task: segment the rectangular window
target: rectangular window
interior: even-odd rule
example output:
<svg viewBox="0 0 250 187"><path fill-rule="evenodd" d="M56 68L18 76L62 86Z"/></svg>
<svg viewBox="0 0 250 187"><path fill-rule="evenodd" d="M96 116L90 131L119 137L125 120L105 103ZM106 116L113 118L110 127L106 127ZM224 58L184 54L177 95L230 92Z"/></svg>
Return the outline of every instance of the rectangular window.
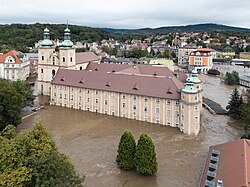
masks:
<svg viewBox="0 0 250 187"><path fill-rule="evenodd" d="M98 95L98 90L95 91L96 95Z"/></svg>
<svg viewBox="0 0 250 187"><path fill-rule="evenodd" d="M54 97L56 97L56 93L54 93Z"/></svg>
<svg viewBox="0 0 250 187"><path fill-rule="evenodd" d="M144 112L147 113L148 112L148 108L146 107L144 107Z"/></svg>
<svg viewBox="0 0 250 187"><path fill-rule="evenodd" d="M180 112L176 111L176 116L179 117L179 113Z"/></svg>
<svg viewBox="0 0 250 187"><path fill-rule="evenodd" d="M122 98L125 99L125 94L122 94Z"/></svg>
<svg viewBox="0 0 250 187"><path fill-rule="evenodd" d="M96 99L95 103L98 104L98 99Z"/></svg>
<svg viewBox="0 0 250 187"><path fill-rule="evenodd" d="M62 90L62 85L60 85L60 90Z"/></svg>
<svg viewBox="0 0 250 187"><path fill-rule="evenodd" d="M79 101L83 100L82 99L80 95L79 97Z"/></svg>
<svg viewBox="0 0 250 187"><path fill-rule="evenodd" d="M198 111L198 106L195 106L195 111Z"/></svg>
<svg viewBox="0 0 250 187"><path fill-rule="evenodd" d="M166 100L166 104L169 105L171 104L171 100L167 99L169 100Z"/></svg>
<svg viewBox="0 0 250 187"><path fill-rule="evenodd" d="M136 105L133 105L133 109L136 110Z"/></svg>
<svg viewBox="0 0 250 187"><path fill-rule="evenodd" d="M196 115L195 120L195 124L199 123L198 122L198 117Z"/></svg>
<svg viewBox="0 0 250 187"><path fill-rule="evenodd" d="M111 96L114 96L116 94L113 92L111 92Z"/></svg>
<svg viewBox="0 0 250 187"><path fill-rule="evenodd" d="M109 111L105 110L105 114L107 114L107 112Z"/></svg>
<svg viewBox="0 0 250 187"><path fill-rule="evenodd" d="M159 104L160 103L160 99L158 98L156 98L156 103Z"/></svg>
<svg viewBox="0 0 250 187"><path fill-rule="evenodd" d="M176 106L179 106L179 100L176 101Z"/></svg>
<svg viewBox="0 0 250 187"><path fill-rule="evenodd" d="M87 102L90 102L90 98L87 98Z"/></svg>
<svg viewBox="0 0 250 187"><path fill-rule="evenodd" d="M107 105L108 104L108 100L106 99L105 98L104 104Z"/></svg>
<svg viewBox="0 0 250 187"><path fill-rule="evenodd" d="M73 95L71 95L71 100L73 100Z"/></svg>
<svg viewBox="0 0 250 187"><path fill-rule="evenodd" d="M148 97L145 97L144 100L146 103L148 101Z"/></svg>
<svg viewBox="0 0 250 187"><path fill-rule="evenodd" d="M112 100L111 107L115 107L115 101L113 101Z"/></svg>
<svg viewBox="0 0 250 187"><path fill-rule="evenodd" d="M82 91L81 87L79 90L79 93L83 92Z"/></svg>
<svg viewBox="0 0 250 187"><path fill-rule="evenodd" d="M166 113L167 116L170 116L170 110L167 110Z"/></svg>
<svg viewBox="0 0 250 187"><path fill-rule="evenodd" d="M159 114L160 113L160 109L158 108L156 108L156 114Z"/></svg>
<svg viewBox="0 0 250 187"><path fill-rule="evenodd" d="M125 108L125 103L122 104L123 108Z"/></svg>
<svg viewBox="0 0 250 187"><path fill-rule="evenodd" d="M65 100L67 98L65 93L64 98Z"/></svg>
<svg viewBox="0 0 250 187"><path fill-rule="evenodd" d="M91 93L90 92L89 88L88 90L87 88L87 94Z"/></svg>
<svg viewBox="0 0 250 187"><path fill-rule="evenodd" d="M136 100L136 95L135 96L134 94L133 99Z"/></svg>
<svg viewBox="0 0 250 187"><path fill-rule="evenodd" d="M60 97L58 98L62 99L62 94L60 92Z"/></svg>

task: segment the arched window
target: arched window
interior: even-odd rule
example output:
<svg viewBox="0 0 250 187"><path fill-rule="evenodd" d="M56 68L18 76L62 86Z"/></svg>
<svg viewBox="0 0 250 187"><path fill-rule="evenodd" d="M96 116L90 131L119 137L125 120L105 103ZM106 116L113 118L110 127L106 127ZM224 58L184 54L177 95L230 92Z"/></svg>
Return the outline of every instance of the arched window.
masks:
<svg viewBox="0 0 250 187"><path fill-rule="evenodd" d="M73 60L72 56L70 59L70 62L74 61Z"/></svg>
<svg viewBox="0 0 250 187"><path fill-rule="evenodd" d="M55 70L52 70L52 77L56 76L55 75Z"/></svg>
<svg viewBox="0 0 250 187"><path fill-rule="evenodd" d="M63 62L65 62L65 57L63 57Z"/></svg>
<svg viewBox="0 0 250 187"><path fill-rule="evenodd" d="M82 66L81 65L80 70L82 70Z"/></svg>
<svg viewBox="0 0 250 187"><path fill-rule="evenodd" d="M43 69L41 69L41 73L43 73Z"/></svg>
<svg viewBox="0 0 250 187"><path fill-rule="evenodd" d="M44 60L44 56L42 56L42 62Z"/></svg>

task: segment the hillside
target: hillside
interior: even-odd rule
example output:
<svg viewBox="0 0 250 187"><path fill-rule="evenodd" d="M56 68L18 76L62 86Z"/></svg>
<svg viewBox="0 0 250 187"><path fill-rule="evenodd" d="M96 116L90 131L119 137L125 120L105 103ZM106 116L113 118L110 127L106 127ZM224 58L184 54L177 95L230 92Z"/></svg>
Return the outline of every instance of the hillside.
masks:
<svg viewBox="0 0 250 187"><path fill-rule="evenodd" d="M46 24L48 25L42 24L37 23L35 24L18 24L4 25L0 25L0 50L5 49L9 49L16 48L14 49L25 51L25 46L33 46L38 41L42 39L43 35L43 31L47 26L50 31L52 39L63 39L64 30L67 26L63 24ZM99 41L104 38L108 38L110 34L102 29L97 28L93 28L82 26L70 25L71 35L72 41L76 42L77 41L81 41L86 40L90 42Z"/></svg>
<svg viewBox="0 0 250 187"><path fill-rule="evenodd" d="M129 34L127 33L140 34L161 34L171 32L192 32L190 31L199 32L206 32L219 31L217 32L226 31L245 32L250 32L250 29L245 28L235 27L217 24L209 23L207 23L205 24L188 25L184 26L177 26L161 27L152 29L152 28L132 29L114 29L106 28L105 30L109 32L116 33L124 33Z"/></svg>

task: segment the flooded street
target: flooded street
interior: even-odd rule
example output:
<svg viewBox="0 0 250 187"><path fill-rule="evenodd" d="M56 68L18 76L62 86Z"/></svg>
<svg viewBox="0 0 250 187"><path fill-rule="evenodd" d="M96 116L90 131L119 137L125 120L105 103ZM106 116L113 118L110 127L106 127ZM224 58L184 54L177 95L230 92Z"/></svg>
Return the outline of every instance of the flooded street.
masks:
<svg viewBox="0 0 250 187"><path fill-rule="evenodd" d="M198 186L207 154L209 146L237 139L241 136L242 131L236 128L228 116L217 115L213 115L203 108L201 131L198 136L188 136L183 134L176 128L167 127L148 123L87 112L80 111L61 107L49 106L41 110L37 114L23 120L23 122L18 128L19 131L30 129L35 122L42 122L52 135L60 151L69 156L79 174L86 176L85 187L116 187L120 186L131 187L168 187ZM121 136L125 130L131 130L137 142L141 133L147 133L153 138L156 148L158 167L158 172L153 176L144 176L132 171L123 171L117 168L115 160L117 153L117 147ZM230 95L234 87L221 84L219 78L201 75L204 85L204 96L213 100L219 103L225 108L229 100Z"/></svg>

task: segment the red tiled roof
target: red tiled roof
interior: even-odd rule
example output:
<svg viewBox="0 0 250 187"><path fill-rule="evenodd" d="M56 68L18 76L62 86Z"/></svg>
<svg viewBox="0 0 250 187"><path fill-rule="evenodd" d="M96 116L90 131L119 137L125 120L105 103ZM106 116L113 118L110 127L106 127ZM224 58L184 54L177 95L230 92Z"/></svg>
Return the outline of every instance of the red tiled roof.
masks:
<svg viewBox="0 0 250 187"><path fill-rule="evenodd" d="M84 70L84 71L64 69L59 69L52 83L52 84L56 84L72 86L92 89L112 91L122 93L127 93L137 95L151 96L151 97L171 99L180 99L180 91L185 85L179 81L175 76L170 77L165 77L138 75L132 75L112 73L113 72L107 73L108 72L89 70L91 71ZM80 83L80 80L84 80L83 83ZM63 78L64 81L60 80Z"/></svg>
<svg viewBox="0 0 250 187"><path fill-rule="evenodd" d="M86 63L89 62L98 61L100 58L96 55L94 54L96 53L90 52L79 52L81 53L76 53L76 64Z"/></svg>
<svg viewBox="0 0 250 187"><path fill-rule="evenodd" d="M108 72L116 72L116 74L138 74L154 76L158 76L173 77L174 75L173 70L172 72L169 68L156 66L146 65L137 65L119 64L100 63L91 63L87 66L86 70L90 70L95 71L97 68L98 70L98 71L107 73Z"/></svg>
<svg viewBox="0 0 250 187"><path fill-rule="evenodd" d="M15 59L15 63L17 64L21 64L23 62L16 56L22 54L22 52L14 50L10 51L8 53L4 54L0 54L0 63L4 63L6 58L9 56L11 56Z"/></svg>
<svg viewBox="0 0 250 187"><path fill-rule="evenodd" d="M212 153L212 150L216 150L220 151L220 155L218 156L219 160L217 164L218 164L218 168L214 171L217 175L215 179L213 179L213 182L217 183L218 180L222 180L225 187L246 187L250 185L250 141L245 139L240 139L242 140L238 140L218 145L210 147L205 167L203 175L200 186L203 187L205 186L205 182L207 177L207 173Z"/></svg>

